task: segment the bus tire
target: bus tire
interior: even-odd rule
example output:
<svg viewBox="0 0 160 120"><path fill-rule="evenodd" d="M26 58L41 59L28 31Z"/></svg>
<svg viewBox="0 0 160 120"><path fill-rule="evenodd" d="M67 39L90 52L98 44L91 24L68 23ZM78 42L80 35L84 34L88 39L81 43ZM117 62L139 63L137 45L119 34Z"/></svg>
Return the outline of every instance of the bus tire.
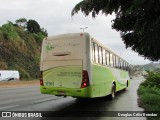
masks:
<svg viewBox="0 0 160 120"><path fill-rule="evenodd" d="M115 92L116 88L115 84L112 84L112 90L111 91L110 98L112 101L115 97L115 96L116 90Z"/></svg>

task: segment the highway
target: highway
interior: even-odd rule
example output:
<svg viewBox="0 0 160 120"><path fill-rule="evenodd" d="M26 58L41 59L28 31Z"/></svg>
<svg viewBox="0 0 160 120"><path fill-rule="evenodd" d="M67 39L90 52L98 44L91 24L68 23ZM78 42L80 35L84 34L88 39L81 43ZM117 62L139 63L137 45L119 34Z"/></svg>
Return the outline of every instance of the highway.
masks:
<svg viewBox="0 0 160 120"><path fill-rule="evenodd" d="M131 86L125 91L118 92L116 95L116 98L112 101L104 98L100 98L83 100L78 100L75 98L69 97L63 98L65 97L57 97L53 95L43 95L40 93L39 86L26 87L8 88L0 88L0 111L51 111L54 115L56 111L108 111L143 111L143 109L139 107L138 108L137 97L137 89L140 83L143 79L142 77L140 78L135 78L131 80ZM82 119L84 120L146 120L146 118L144 117L132 117L128 118L124 117L112 117L100 116L98 117L86 116ZM52 120L68 120L75 119L74 117L54 117L54 119ZM13 120L13 118L5 118L0 118L0 120L4 120L8 119ZM77 117L76 116L76 120L81 120L81 117ZM34 119L32 118L23 118L23 120ZM42 120L45 118L35 118L38 120ZM19 118L14 118L16 120L21 119Z"/></svg>

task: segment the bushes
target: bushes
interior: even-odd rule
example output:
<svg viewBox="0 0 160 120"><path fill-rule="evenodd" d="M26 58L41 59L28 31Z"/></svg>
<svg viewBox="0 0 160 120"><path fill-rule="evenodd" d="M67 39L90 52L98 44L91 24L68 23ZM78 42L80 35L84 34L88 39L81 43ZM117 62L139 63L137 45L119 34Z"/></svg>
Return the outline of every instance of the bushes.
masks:
<svg viewBox="0 0 160 120"><path fill-rule="evenodd" d="M34 33L33 32L33 37L34 37L37 43L41 44L43 39L45 38L45 37L42 32L40 32L36 34Z"/></svg>
<svg viewBox="0 0 160 120"><path fill-rule="evenodd" d="M138 92L141 97L142 102L143 100L143 105L144 103L148 105L149 104L153 104L154 105L155 104L156 106L158 102L159 104L160 98L160 89L156 88L151 88L145 87L141 85L138 91Z"/></svg>
<svg viewBox="0 0 160 120"><path fill-rule="evenodd" d="M2 27L0 29L3 33L3 36L5 40L9 40L20 41L20 38L18 34L15 30L15 28L13 24L11 23L6 24L2 25Z"/></svg>
<svg viewBox="0 0 160 120"><path fill-rule="evenodd" d="M138 90L139 98L140 98L139 105L144 108L145 108L145 111L159 111L160 109L160 73L157 72L157 73L148 72L148 75L145 81L141 83ZM148 120L158 120L158 118L152 117L148 117Z"/></svg>
<svg viewBox="0 0 160 120"><path fill-rule="evenodd" d="M147 75L146 81L145 81L140 85L147 87L153 87L160 88L160 73L159 72L155 73L151 72L148 72L148 77Z"/></svg>

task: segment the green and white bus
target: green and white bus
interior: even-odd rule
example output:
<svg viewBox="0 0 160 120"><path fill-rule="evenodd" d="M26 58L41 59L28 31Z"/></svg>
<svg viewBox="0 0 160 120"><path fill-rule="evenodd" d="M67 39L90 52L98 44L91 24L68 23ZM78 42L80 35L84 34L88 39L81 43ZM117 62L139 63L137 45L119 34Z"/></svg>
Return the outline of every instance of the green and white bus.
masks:
<svg viewBox="0 0 160 120"><path fill-rule="evenodd" d="M51 37L44 38L42 45L41 60L40 66L41 74L40 86L40 90L42 94L52 94L58 96L70 96L80 98L90 98L101 97L110 95L113 100L117 91L125 89L129 86L130 82L129 74L128 73L129 63L124 60L110 49L106 47L87 33L71 33L67 34L64 34Z"/></svg>

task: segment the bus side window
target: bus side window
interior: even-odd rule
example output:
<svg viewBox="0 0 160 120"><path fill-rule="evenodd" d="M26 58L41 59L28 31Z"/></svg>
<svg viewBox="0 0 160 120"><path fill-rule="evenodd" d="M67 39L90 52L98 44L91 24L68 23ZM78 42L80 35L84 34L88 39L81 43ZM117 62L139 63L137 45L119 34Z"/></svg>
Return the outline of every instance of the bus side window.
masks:
<svg viewBox="0 0 160 120"><path fill-rule="evenodd" d="M99 61L99 54L98 50L98 46L95 42L95 62L98 63Z"/></svg>
<svg viewBox="0 0 160 120"><path fill-rule="evenodd" d="M120 59L120 69L123 69L122 63L122 59Z"/></svg>
<svg viewBox="0 0 160 120"><path fill-rule="evenodd" d="M122 69L124 69L124 61L122 59Z"/></svg>
<svg viewBox="0 0 160 120"><path fill-rule="evenodd" d="M116 63L118 69L119 67L119 63L118 65L119 59L120 58L116 57Z"/></svg>
<svg viewBox="0 0 160 120"><path fill-rule="evenodd" d="M125 71L125 61L123 61L123 68Z"/></svg>
<svg viewBox="0 0 160 120"><path fill-rule="evenodd" d="M114 67L114 54L112 54L112 58L113 64L112 66Z"/></svg>
<svg viewBox="0 0 160 120"><path fill-rule="evenodd" d="M122 59L122 68L124 71L124 61Z"/></svg>
<svg viewBox="0 0 160 120"><path fill-rule="evenodd" d="M125 70L127 70L126 67L127 69L126 65L126 61L125 64Z"/></svg>
<svg viewBox="0 0 160 120"><path fill-rule="evenodd" d="M114 54L110 53L110 66L113 67L113 55Z"/></svg>
<svg viewBox="0 0 160 120"><path fill-rule="evenodd" d="M125 71L125 60L123 64L123 68Z"/></svg>
<svg viewBox="0 0 160 120"><path fill-rule="evenodd" d="M106 52L106 65L109 66L110 66L110 54L107 50Z"/></svg>
<svg viewBox="0 0 160 120"><path fill-rule="evenodd" d="M117 56L113 55L113 67L117 68L116 67L116 57Z"/></svg>
<svg viewBox="0 0 160 120"><path fill-rule="evenodd" d="M123 60L121 58L121 69L123 69Z"/></svg>
<svg viewBox="0 0 160 120"><path fill-rule="evenodd" d="M127 62L126 66L126 70L129 71L129 64Z"/></svg>
<svg viewBox="0 0 160 120"><path fill-rule="evenodd" d="M117 68L119 68L119 57L117 57Z"/></svg>
<svg viewBox="0 0 160 120"><path fill-rule="evenodd" d="M99 63L102 64L102 47L99 47Z"/></svg>
<svg viewBox="0 0 160 120"><path fill-rule="evenodd" d="M103 49L102 52L103 50L102 56L103 54L103 65L106 65L106 52L104 48L102 48Z"/></svg>
<svg viewBox="0 0 160 120"><path fill-rule="evenodd" d="M96 60L95 59L95 44L92 40L92 59L95 63Z"/></svg>
<svg viewBox="0 0 160 120"><path fill-rule="evenodd" d="M119 57L119 69L121 69L121 59Z"/></svg>
<svg viewBox="0 0 160 120"><path fill-rule="evenodd" d="M127 66L128 64L127 62L126 64L126 70L128 70Z"/></svg>
<svg viewBox="0 0 160 120"><path fill-rule="evenodd" d="M115 56L115 68L117 68L117 56Z"/></svg>

